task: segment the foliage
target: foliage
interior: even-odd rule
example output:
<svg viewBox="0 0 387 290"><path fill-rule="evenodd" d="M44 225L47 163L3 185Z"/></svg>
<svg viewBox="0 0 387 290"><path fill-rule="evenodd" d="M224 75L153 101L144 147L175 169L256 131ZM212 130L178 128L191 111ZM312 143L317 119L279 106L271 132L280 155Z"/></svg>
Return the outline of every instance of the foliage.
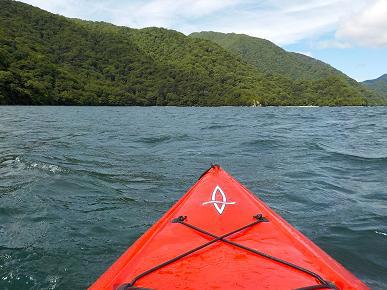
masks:
<svg viewBox="0 0 387 290"><path fill-rule="evenodd" d="M275 75L279 77L295 80L295 84L302 87L297 88L301 98L307 103L317 103L321 105L334 105L343 104L354 101L353 104L359 104L360 100L360 96L366 96L366 103L371 104L379 104L384 102L377 93L371 92L338 70L323 62L299 53L288 52L267 40L249 36L243 34L227 33L229 34L207 31L205 32L196 32L189 35L193 38L207 39L218 44L229 51L234 53L266 75ZM308 93L308 97L303 96L302 86ZM328 94L323 95L323 91L325 93L329 90ZM353 93L353 100L349 101L350 100ZM327 86L324 90L323 86ZM298 103L303 101L299 100Z"/></svg>
<svg viewBox="0 0 387 290"><path fill-rule="evenodd" d="M277 74L282 75L295 80L304 79L318 79L327 77L334 74L346 76L327 64L302 54L296 53L288 52L267 40L249 36L243 34L211 32L200 32L198 33L192 33L190 37L205 39L212 41L242 57L246 61L259 69L263 73Z"/></svg>
<svg viewBox="0 0 387 290"><path fill-rule="evenodd" d="M368 80L363 82L362 83L371 89L372 89L381 94L387 99L387 74L385 74L380 77L376 79L372 80Z"/></svg>
<svg viewBox="0 0 387 290"><path fill-rule="evenodd" d="M369 92L334 74L322 80L295 80L280 74L269 74L248 63L240 57L211 41L189 37L175 31L158 28L132 29L99 22L90 22L58 16L19 2L7 0L0 0L0 104L67 105L214 105L251 105L254 99L265 105L365 105L370 103Z"/></svg>

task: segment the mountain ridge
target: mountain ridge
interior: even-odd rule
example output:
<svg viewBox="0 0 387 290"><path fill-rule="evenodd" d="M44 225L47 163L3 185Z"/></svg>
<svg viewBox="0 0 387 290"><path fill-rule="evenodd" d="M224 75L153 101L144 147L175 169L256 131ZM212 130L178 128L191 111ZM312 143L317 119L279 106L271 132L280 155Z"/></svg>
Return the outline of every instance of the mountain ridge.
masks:
<svg viewBox="0 0 387 290"><path fill-rule="evenodd" d="M267 75L278 75L298 81L314 80L319 80L323 81L332 77L336 77L349 84L355 86L360 90L366 92L365 88L367 84L359 83L342 72L328 64L303 54L295 52L290 52L278 46L269 40L250 36L245 34L225 33L210 31L203 31L201 32L192 32L189 36L195 38L206 39L214 42L238 56L255 67L260 71ZM373 89L372 86L367 86L380 96L375 98L381 103L384 103L382 97L386 90L382 91Z"/></svg>
<svg viewBox="0 0 387 290"><path fill-rule="evenodd" d="M211 31L191 32L190 37L200 38L210 40L231 51L241 56L244 60L258 68L265 73L271 73L285 75L290 78L295 79L314 79L327 77L332 74L337 74L344 77L348 80L355 81L343 73L328 64L316 59L299 53L286 51L269 40L250 36L245 34L227 33L223 33Z"/></svg>
<svg viewBox="0 0 387 290"><path fill-rule="evenodd" d="M50 13L27 4L9 0L0 0L1 7L0 14L0 104L65 105L173 105L188 106L248 105L257 102L263 105L369 105L376 102L375 94L365 89L337 74L332 74L323 79L294 79L285 74L269 73L255 66L231 51L210 40L189 37L177 31L161 28L154 28L135 29L102 22L95 22L68 18Z"/></svg>
<svg viewBox="0 0 387 290"><path fill-rule="evenodd" d="M364 81L362 83L366 86L381 94L387 99L387 73L379 77L378 78Z"/></svg>

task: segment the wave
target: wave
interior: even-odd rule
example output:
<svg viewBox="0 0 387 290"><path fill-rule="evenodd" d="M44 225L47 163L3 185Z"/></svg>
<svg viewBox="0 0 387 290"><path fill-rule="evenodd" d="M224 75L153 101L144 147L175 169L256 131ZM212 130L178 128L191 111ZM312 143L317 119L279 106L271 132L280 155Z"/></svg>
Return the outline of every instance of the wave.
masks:
<svg viewBox="0 0 387 290"><path fill-rule="evenodd" d="M380 235L387 236L387 233L379 231L375 231L376 234Z"/></svg>
<svg viewBox="0 0 387 290"><path fill-rule="evenodd" d="M241 143L242 146L254 146L258 145L265 146L273 146L273 147L281 145L282 142L277 140L271 139L256 139L247 141Z"/></svg>
<svg viewBox="0 0 387 290"><path fill-rule="evenodd" d="M152 137L144 137L138 140L140 142L148 144L153 144L162 143L166 141L168 141L173 137L169 136L154 136Z"/></svg>
<svg viewBox="0 0 387 290"><path fill-rule="evenodd" d="M57 165L53 164L51 164L39 161L29 161L20 156L17 156L13 159L8 159L9 165L14 166L18 166L22 168L23 169L29 170L33 169L34 170L38 170L51 173L54 174L58 173L62 173L66 171L65 169Z"/></svg>
<svg viewBox="0 0 387 290"><path fill-rule="evenodd" d="M165 142L176 141L180 141L191 140L192 138L187 134L179 134L175 135L164 135L145 137L141 138L136 141L139 142L147 144L160 144Z"/></svg>
<svg viewBox="0 0 387 290"><path fill-rule="evenodd" d="M315 143L316 147L328 153L353 159L363 161L387 161L387 157L386 155L382 155L380 156L376 155L372 156L373 155L362 155L364 154L355 153L351 151L342 151L323 144L321 144Z"/></svg>
<svg viewBox="0 0 387 290"><path fill-rule="evenodd" d="M38 163L35 162L30 165L30 168L36 168L44 171L48 171L52 173L54 173L63 172L64 170L60 167L56 165L51 164L39 163Z"/></svg>
<svg viewBox="0 0 387 290"><path fill-rule="evenodd" d="M227 124L214 124L201 128L205 130L206 129L210 130L219 129L228 128L233 127L233 125Z"/></svg>

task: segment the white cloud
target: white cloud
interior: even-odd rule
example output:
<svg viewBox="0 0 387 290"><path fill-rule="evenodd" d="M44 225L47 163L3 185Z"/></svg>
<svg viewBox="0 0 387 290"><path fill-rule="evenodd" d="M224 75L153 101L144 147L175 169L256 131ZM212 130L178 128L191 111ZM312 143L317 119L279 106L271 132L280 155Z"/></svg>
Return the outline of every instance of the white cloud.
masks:
<svg viewBox="0 0 387 290"><path fill-rule="evenodd" d="M324 40L316 42L318 43L314 47L322 49L327 48L350 48L351 46L351 44L347 42L340 41L336 39L330 39L328 40Z"/></svg>
<svg viewBox="0 0 387 290"><path fill-rule="evenodd" d="M336 39L319 43L319 47L347 47L350 42L361 43L365 45L382 45L387 43L387 28L386 24L387 14L387 0L258 0L122 0L118 1L108 0L25 0L23 1L52 12L67 16L91 20L101 20L124 26L139 28L150 26L160 26L177 30L185 33L206 30L241 33L268 39L280 45L285 45L307 39L317 42L322 35L336 31L337 27Z"/></svg>
<svg viewBox="0 0 387 290"><path fill-rule="evenodd" d="M179 27L187 26L192 21L198 18L212 17L211 15L239 4L242 0L213 0L209 1L203 0L181 0L177 1L173 0L153 0L149 1L130 1L122 2L122 8L113 10L113 17L112 22L116 24L139 28L150 26L159 26L176 29L180 31L183 30Z"/></svg>
<svg viewBox="0 0 387 290"><path fill-rule="evenodd" d="M335 35L337 39L349 41L361 46L372 47L387 47L387 0L374 0L364 9L357 13L352 14L341 22Z"/></svg>
<svg viewBox="0 0 387 290"><path fill-rule="evenodd" d="M230 32L243 33L268 39L282 45L293 43L306 38L316 38L328 31L333 30L339 18L346 14L344 10L340 8L341 5L345 6L351 2L350 0L322 1L313 0L307 1L297 1L274 0L265 2L272 4L261 10L254 9L250 10L239 9L217 20L207 24L211 30L216 30L224 32Z"/></svg>

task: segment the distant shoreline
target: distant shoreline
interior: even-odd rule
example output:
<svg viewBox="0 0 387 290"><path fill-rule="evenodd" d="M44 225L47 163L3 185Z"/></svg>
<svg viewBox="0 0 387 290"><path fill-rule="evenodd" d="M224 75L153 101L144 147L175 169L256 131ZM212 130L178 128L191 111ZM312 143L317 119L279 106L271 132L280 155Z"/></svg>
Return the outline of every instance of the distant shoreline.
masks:
<svg viewBox="0 0 387 290"><path fill-rule="evenodd" d="M153 27L134 29L101 22L94 22L62 17L17 1L3 0L0 12L0 25L2 29L0 36L0 105L28 105L159 106L251 106L355 106L386 105L387 97L354 80L326 63L303 55L287 51L267 40L240 34L227 34L215 32L201 32L188 35L169 29Z"/></svg>
<svg viewBox="0 0 387 290"><path fill-rule="evenodd" d="M133 105L62 105L58 104L52 105L32 105L14 104L10 105L6 104L1 105L0 103L0 107L79 107L77 108L84 107L123 107L146 108L249 108L258 110L262 108L339 108L350 107L348 108L354 107L358 108L373 107L387 107L387 105L366 105L362 106L358 105L350 105L328 106L315 106L317 105L303 106L296 105L276 106L273 105L269 106L260 106L256 107L250 106L234 106L230 105L208 106L186 106L166 105L162 106L152 105L147 106Z"/></svg>

